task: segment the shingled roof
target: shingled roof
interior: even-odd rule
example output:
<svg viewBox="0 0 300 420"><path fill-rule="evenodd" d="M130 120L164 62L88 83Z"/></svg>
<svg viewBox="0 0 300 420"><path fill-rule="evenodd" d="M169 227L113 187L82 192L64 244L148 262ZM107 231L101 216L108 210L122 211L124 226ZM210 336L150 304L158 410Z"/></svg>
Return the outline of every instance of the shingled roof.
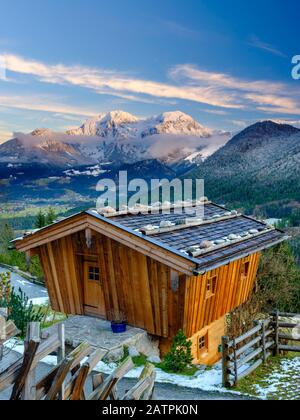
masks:
<svg viewBox="0 0 300 420"><path fill-rule="evenodd" d="M265 223L243 215L207 201L203 204L196 203L179 213L175 208L171 208L168 214L161 210L145 212L140 212L136 210L134 214L125 211L120 213L100 214L95 210L90 210L75 216L85 215L96 219L122 231L126 234L140 238L149 243L164 249L195 264L195 274L201 274L236 260L271 247L288 239L285 233ZM34 237L42 231L47 233L48 227L32 234ZM58 221L57 225L65 223L73 217ZM204 206L204 213L200 216L200 205Z"/></svg>
<svg viewBox="0 0 300 420"><path fill-rule="evenodd" d="M235 211L231 211L223 207L207 201L204 205L203 221L199 220L199 224L193 224L192 219L200 213L200 205L194 205L194 214L191 214L191 208L184 210L182 214L178 214L175 209L171 209L170 214L166 214L161 211L153 214L143 214L111 216L110 220L128 229L141 232L146 241L151 239L197 262L197 269L199 273L207 271L254 253L271 247L288 239L285 233L265 223L243 215ZM171 222L174 227L159 229L160 223L166 221ZM149 237L144 227L153 225L153 232L149 231Z"/></svg>

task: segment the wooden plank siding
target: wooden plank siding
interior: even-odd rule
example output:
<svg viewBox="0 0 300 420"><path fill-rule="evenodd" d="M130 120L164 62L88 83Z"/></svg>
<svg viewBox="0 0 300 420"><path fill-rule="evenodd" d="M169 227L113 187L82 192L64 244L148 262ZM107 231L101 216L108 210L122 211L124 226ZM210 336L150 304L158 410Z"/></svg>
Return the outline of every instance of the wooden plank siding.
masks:
<svg viewBox="0 0 300 420"><path fill-rule="evenodd" d="M106 318L109 319L112 310L125 312L129 325L145 329L150 334L170 340L180 329L184 330L187 336L191 337L205 327L220 319L247 300L253 288L257 270L260 254L254 254L249 257L229 264L200 276L189 277L156 260L109 237L94 231L92 233L90 247L86 243L86 236L83 230L40 246L35 251L39 254L44 272L51 303L54 310L70 314L84 315L84 298L83 294L84 264L87 261L99 264L105 302ZM211 276L216 278L215 293L207 299L207 281ZM241 280L241 266L249 260L249 270L248 277Z"/></svg>
<svg viewBox="0 0 300 420"><path fill-rule="evenodd" d="M49 291L50 302L54 310L65 313L83 315L83 275L84 261L91 261L99 264L103 286L107 316L109 320L109 311L120 310L126 314L129 325L145 329L148 333L165 338L175 335L182 326L186 276L174 271L169 267L147 256L101 234L93 232L91 248L87 247L86 243L85 232L77 232L67 237L59 239L39 247L37 251L39 255L45 275L46 284ZM171 286L175 275L176 281L176 288Z"/></svg>
<svg viewBox="0 0 300 420"><path fill-rule="evenodd" d="M206 275L195 277L186 277L185 309L184 313L183 328L187 336L191 337L202 329L223 317L247 301L254 287L259 262L260 254L258 253L204 274ZM207 282L209 278L216 276L216 286L215 293L207 298ZM241 267L245 262L249 262L249 272L246 278L241 278Z"/></svg>

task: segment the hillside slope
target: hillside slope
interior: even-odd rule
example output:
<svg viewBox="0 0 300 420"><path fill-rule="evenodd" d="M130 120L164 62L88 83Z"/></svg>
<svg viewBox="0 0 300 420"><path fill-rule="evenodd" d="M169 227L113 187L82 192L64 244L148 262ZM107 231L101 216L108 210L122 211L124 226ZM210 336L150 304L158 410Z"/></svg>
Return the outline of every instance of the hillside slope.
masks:
<svg viewBox="0 0 300 420"><path fill-rule="evenodd" d="M252 125L234 137L226 145L211 156L194 170L187 175L196 178L204 178L206 185L206 194L216 200L244 206L257 204L274 202L286 199L300 200L300 130L292 126L266 121Z"/></svg>

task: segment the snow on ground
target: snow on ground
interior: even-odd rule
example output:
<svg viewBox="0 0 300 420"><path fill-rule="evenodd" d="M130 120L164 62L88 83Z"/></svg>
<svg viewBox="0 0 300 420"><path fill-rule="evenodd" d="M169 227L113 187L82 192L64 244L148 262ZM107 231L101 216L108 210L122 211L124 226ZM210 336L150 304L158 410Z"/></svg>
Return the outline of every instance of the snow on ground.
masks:
<svg viewBox="0 0 300 420"><path fill-rule="evenodd" d="M300 400L300 357L296 357L292 359L284 359L280 362L279 366L274 368L273 372L263 380L262 380L260 385L255 385L255 390L260 398L267 399L292 400Z"/></svg>
<svg viewBox="0 0 300 420"><path fill-rule="evenodd" d="M263 399L295 400L299 399L300 391L300 356L293 359L283 359L278 366L274 366L272 373L266 375L264 379L260 379L260 384L253 384L253 394L256 398ZM179 387L187 388L209 392L227 393L237 395L246 395L246 394L222 388L222 374L221 363L211 368L204 370L199 370L193 377L167 373L160 369L156 368L156 383L175 385ZM108 364L101 362L96 366L95 371L108 375L112 373L118 366L115 362ZM5 347L23 355L24 349L23 342L16 339L13 339L5 343ZM129 372L125 377L127 379L138 379L144 367L136 367ZM57 362L56 356L47 356L42 362L51 366L56 366ZM82 361L83 364L87 358Z"/></svg>
<svg viewBox="0 0 300 420"><path fill-rule="evenodd" d="M103 170L99 165L96 165L92 167L88 167L87 170L83 171L72 169L71 169L64 171L65 174L70 177L83 176L90 176L97 177L100 175L108 172L107 170Z"/></svg>
<svg viewBox="0 0 300 420"><path fill-rule="evenodd" d="M49 304L49 298L47 297L43 297L39 298L33 298L29 300L29 304L31 303L36 306L44 306Z"/></svg>
<svg viewBox="0 0 300 420"><path fill-rule="evenodd" d="M156 367L156 383L162 383L176 385L176 386L215 392L230 392L222 387L222 370L220 365L215 366L217 367L201 371L201 370L192 377L167 373ZM117 368L117 364L113 363L107 364L101 361L94 370L98 372L109 375ZM13 339L5 344L5 347L21 354L23 354L24 350L23 342ZM124 377L128 379L135 379L139 377L144 367L135 367ZM54 367L57 363L57 359L56 356L48 356L41 361ZM83 364L86 360L85 358L82 362Z"/></svg>
<svg viewBox="0 0 300 420"><path fill-rule="evenodd" d="M4 347L9 350L11 350L22 355L23 353L24 355L24 342L15 338L14 338L4 343ZM42 362L51 366L56 366L57 364L57 357L55 356L47 356L40 362Z"/></svg>
<svg viewBox="0 0 300 420"><path fill-rule="evenodd" d="M176 385L180 387L183 387L195 389L200 389L204 391L223 392L230 392L227 390L222 388L222 370L220 364L210 369L204 370L197 372L193 377L187 376L167 373L160 369L156 368L156 383L164 383ZM109 364L105 364L104 362L100 362L96 367L95 370L101 373L108 374L112 373L116 368L117 364L113 363ZM134 379L139 377L144 367L136 367L127 374L126 378Z"/></svg>

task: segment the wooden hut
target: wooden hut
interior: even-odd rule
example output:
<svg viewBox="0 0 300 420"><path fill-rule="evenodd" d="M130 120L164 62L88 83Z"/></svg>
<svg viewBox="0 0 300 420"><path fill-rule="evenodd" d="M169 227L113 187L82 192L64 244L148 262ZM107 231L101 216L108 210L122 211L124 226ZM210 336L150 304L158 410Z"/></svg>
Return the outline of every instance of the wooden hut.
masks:
<svg viewBox="0 0 300 420"><path fill-rule="evenodd" d="M219 360L221 339L225 332L225 316L249 299L255 282L261 251L288 239L284 233L266 224L206 201L202 218L197 217L200 203L195 203L181 214L173 207L167 215L161 210L130 214L126 212L101 214L94 210L83 212L15 240L15 247L29 256L38 255L43 268L52 308L61 312L109 319L113 311L123 311L126 315L128 324L145 329L149 334L159 338L162 354L167 351L174 336L181 328L192 341L195 363L212 364Z"/></svg>

